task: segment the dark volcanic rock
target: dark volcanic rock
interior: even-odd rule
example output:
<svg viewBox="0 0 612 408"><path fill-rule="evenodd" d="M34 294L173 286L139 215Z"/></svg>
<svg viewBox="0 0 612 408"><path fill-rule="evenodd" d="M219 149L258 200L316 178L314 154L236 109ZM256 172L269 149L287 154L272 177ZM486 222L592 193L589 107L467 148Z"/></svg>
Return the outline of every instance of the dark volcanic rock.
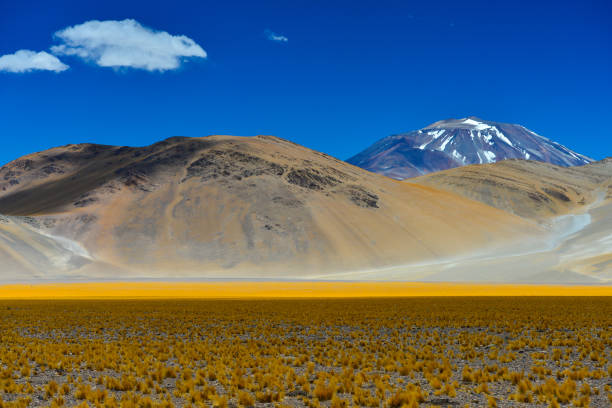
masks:
<svg viewBox="0 0 612 408"><path fill-rule="evenodd" d="M283 166L252 155L237 151L223 151L213 150L201 155L198 159L192 162L187 168L187 174L183 181L187 180L194 177L200 177L202 182L214 179L231 177L237 180L240 180L254 176L269 175L282 176L285 171Z"/></svg>
<svg viewBox="0 0 612 408"><path fill-rule="evenodd" d="M315 169L292 169L287 176L287 180L292 184L313 190L322 190L327 187L333 187L343 182L331 176L323 174L319 171Z"/></svg>

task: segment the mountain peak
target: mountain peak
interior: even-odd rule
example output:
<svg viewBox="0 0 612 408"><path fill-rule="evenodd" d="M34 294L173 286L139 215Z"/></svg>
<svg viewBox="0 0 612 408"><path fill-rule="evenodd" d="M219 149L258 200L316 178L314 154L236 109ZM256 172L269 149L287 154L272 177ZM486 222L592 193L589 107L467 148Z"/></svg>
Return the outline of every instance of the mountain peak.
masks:
<svg viewBox="0 0 612 408"><path fill-rule="evenodd" d="M402 179L465 165L490 163L508 159L534 160L564 166L571 166L589 164L592 160L542 136L520 125L489 121L473 116L458 119L452 118L435 122L419 130L395 135L382 139L369 148L347 160L351 164L398 179Z"/></svg>
<svg viewBox="0 0 612 408"><path fill-rule="evenodd" d="M477 129L485 129L491 127L490 123L494 122L488 122L474 116L471 116L466 118L456 119L452 118L435 122L429 125L421 130L439 128L462 128L469 129L473 128Z"/></svg>

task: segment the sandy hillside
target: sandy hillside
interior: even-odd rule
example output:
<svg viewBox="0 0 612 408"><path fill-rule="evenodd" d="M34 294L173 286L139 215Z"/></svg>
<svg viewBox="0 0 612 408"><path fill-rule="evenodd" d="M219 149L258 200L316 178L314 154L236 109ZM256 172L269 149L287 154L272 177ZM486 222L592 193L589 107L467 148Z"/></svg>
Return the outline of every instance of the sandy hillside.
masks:
<svg viewBox="0 0 612 408"><path fill-rule="evenodd" d="M562 167L542 162L519 160L508 160L490 164L466 166L410 179L409 182L444 189L524 217L531 218L549 217L579 210L607 196L609 186L612 182L612 161L610 159L579 167Z"/></svg>
<svg viewBox="0 0 612 408"><path fill-rule="evenodd" d="M612 159L607 159L582 166L567 168L532 161L510 160L493 164L468 166L428 175L409 180L415 183L449 191L484 203L537 222L552 234L544 245L535 246L531 251L501 254L494 251L483 256L464 259L451 265L447 263L428 268L428 279L443 280L453 280L457 277L470 280L492 280L505 281L510 275L520 281L574 281L599 282L612 280Z"/></svg>
<svg viewBox="0 0 612 408"><path fill-rule="evenodd" d="M537 223L450 192L428 186L399 182L361 169L331 157L278 138L265 136L250 137L213 136L204 138L173 138L142 148L92 145L69 145L25 156L0 168L0 212L6 221L0 225L0 256L5 263L0 279L8 280L28 276L48 279L87 277L120 278L157 277L270 277L303 278L324 274L451 258L466 253L524 247L545 233Z"/></svg>

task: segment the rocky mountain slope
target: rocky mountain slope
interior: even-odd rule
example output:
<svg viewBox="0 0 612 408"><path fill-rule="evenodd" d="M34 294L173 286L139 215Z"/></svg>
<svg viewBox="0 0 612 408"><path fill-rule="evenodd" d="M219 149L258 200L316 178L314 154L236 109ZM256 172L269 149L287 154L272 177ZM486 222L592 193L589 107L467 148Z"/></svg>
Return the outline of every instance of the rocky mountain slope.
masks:
<svg viewBox="0 0 612 408"><path fill-rule="evenodd" d="M369 270L406 263L426 262L455 257L467 253L524 246L547 233L537 223L447 191L423 185L398 182L281 139L265 136L251 137L213 136L202 138L173 138L145 147L120 147L85 144L64 146L25 156L0 168L0 261L3 265L0 275L1 280L105 278L118 279L152 277L175 278L198 277L306 278L329 273Z"/></svg>
<svg viewBox="0 0 612 408"><path fill-rule="evenodd" d="M612 281L612 157L604 160L581 166L567 168L534 161L510 160L492 164L466 166L410 179L405 182L416 183L452 192L537 222L550 231L553 237L547 246L537 246L523 254L467 260L460 265L443 271L429 271L441 280L451 280L455 277L478 279L493 279L495 274L500 281L511 274L515 279L531 281L577 280ZM496 271L485 276L483 271Z"/></svg>
<svg viewBox="0 0 612 408"><path fill-rule="evenodd" d="M452 119L439 121L419 130L387 137L382 139L364 151L346 161L370 171L382 174L397 179L403 179L466 165L489 163L510 159L521 159L545 162L561 166L573 166L587 164L592 160L519 125L487 121L472 117L461 119Z"/></svg>
<svg viewBox="0 0 612 408"><path fill-rule="evenodd" d="M608 184L612 182L612 164L608 160L575 167L562 167L540 162L521 160L508 160L491 164L465 166L410 179L406 182L416 183L446 190L526 218L541 219L565 214L576 211L608 196Z"/></svg>

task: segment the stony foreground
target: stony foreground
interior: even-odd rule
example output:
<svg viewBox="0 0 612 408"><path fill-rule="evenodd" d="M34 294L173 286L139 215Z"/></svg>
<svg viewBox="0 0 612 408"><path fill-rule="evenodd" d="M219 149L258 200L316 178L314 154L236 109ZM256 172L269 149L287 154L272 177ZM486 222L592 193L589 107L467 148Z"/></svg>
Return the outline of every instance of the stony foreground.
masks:
<svg viewBox="0 0 612 408"><path fill-rule="evenodd" d="M585 406L608 407L612 402L612 298L498 298L452 298L260 300L191 301L187 300L113 301L0 301L0 407L51 406L147 407L194 406L307 406L311 407L492 406Z"/></svg>

